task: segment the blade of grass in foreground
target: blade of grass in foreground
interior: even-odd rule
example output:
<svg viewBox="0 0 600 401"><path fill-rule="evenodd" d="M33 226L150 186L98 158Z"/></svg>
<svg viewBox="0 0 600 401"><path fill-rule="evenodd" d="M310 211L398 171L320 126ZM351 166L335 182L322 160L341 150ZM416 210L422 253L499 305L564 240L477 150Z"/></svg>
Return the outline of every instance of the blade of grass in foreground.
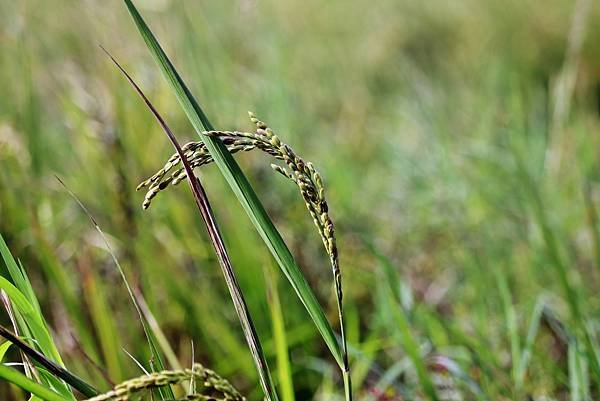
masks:
<svg viewBox="0 0 600 401"><path fill-rule="evenodd" d="M55 362L49 359L44 355L31 347L26 343L5 327L0 326L0 335L9 341L30 357L37 362L55 376L60 378L87 397L92 397L98 394L98 391L82 379L70 372Z"/></svg>
<svg viewBox="0 0 600 401"><path fill-rule="evenodd" d="M40 351L43 357L54 362L58 366L64 366L60 355L43 316L37 299L24 269L14 259L1 235L0 236L0 255L6 268L0 272L0 288L9 299L6 305L9 315L14 317L13 323L16 330L29 339L31 345ZM47 385L67 399L76 400L71 390L65 383L50 375L41 372L40 377L43 384ZM28 360L24 359L25 364Z"/></svg>
<svg viewBox="0 0 600 401"><path fill-rule="evenodd" d="M242 292L237 281L233 268L206 194L200 182L196 177L176 138L156 109L131 77L107 51L103 49L127 79L146 104L175 148L186 171L189 184L199 210L203 219L219 260L220 265L244 333L258 372L261 385L268 401L277 401L278 397L276 392L263 350Z"/></svg>
<svg viewBox="0 0 600 401"><path fill-rule="evenodd" d="M46 401L66 401L68 400L55 392L31 380L17 370L8 367L0 363L0 378L15 385Z"/></svg>
<svg viewBox="0 0 600 401"><path fill-rule="evenodd" d="M333 330L315 296L285 243L264 208L250 184L238 165L222 142L217 138L201 135L202 131L214 129L198 103L187 87L140 14L130 0L124 1L139 31L155 60L158 64L195 130L206 145L213 159L251 220L258 232L294 289L307 310L339 366L344 372L344 356Z"/></svg>

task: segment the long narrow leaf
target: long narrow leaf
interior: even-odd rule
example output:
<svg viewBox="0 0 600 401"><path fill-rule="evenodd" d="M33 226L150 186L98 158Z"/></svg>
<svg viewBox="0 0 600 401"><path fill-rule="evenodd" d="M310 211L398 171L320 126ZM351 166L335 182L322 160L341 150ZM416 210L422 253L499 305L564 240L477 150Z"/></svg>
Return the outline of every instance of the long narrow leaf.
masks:
<svg viewBox="0 0 600 401"><path fill-rule="evenodd" d="M402 307L396 298L393 293L393 288L388 287L388 301L392 316L398 329L397 333L400 341L405 351L413 364L417 374L419 382L423 390L431 401L439 401L435 387L430 377L424 360L417 341L412 333L409 322Z"/></svg>
<svg viewBox="0 0 600 401"><path fill-rule="evenodd" d="M67 370L53 361L49 359L44 355L31 347L14 334L9 330L2 326L0 326L0 335L12 343L22 351L54 375L62 379L74 388L81 392L84 395L88 397L92 397L98 394L97 390L82 379Z"/></svg>
<svg viewBox="0 0 600 401"><path fill-rule="evenodd" d="M543 296L539 296L534 307L527 333L520 360L516 377L517 381L516 384L517 390L521 390L525 381L525 376L533 350L534 345L540 325L545 305L545 300Z"/></svg>
<svg viewBox="0 0 600 401"><path fill-rule="evenodd" d="M260 378L261 385L269 401L277 401L278 398L262 348L242 292L235 276L233 268L215 219L206 194L199 180L195 176L191 166L187 160L176 138L164 120L140 88L114 58L107 52L110 58L125 76L153 114L175 148L186 170L188 181L197 205L217 254L227 285L253 358Z"/></svg>
<svg viewBox="0 0 600 401"><path fill-rule="evenodd" d="M59 354L42 317L38 315L37 311L29 302L26 296L21 293L13 284L3 277L0 276L0 288L5 292L14 308L13 312L17 327L24 333L26 333L49 360L53 360L62 365ZM62 395L74 400L74 396L70 392L69 388L63 383L57 381L55 389Z"/></svg>
<svg viewBox="0 0 600 401"><path fill-rule="evenodd" d="M288 342L285 327L284 314L278 292L278 278L273 267L269 265L264 268L267 285L267 297L272 325L279 382L283 401L295 401L293 379L290 363Z"/></svg>
<svg viewBox="0 0 600 401"><path fill-rule="evenodd" d="M250 184L238 165L222 142L218 138L208 137L200 134L205 130L214 129L198 103L187 87L140 14L130 0L124 0L126 5L144 40L155 60L161 69L192 125L206 146L216 164L280 267L304 305L341 369L344 370L343 353L330 324L326 318L322 308L284 241L271 220Z"/></svg>
<svg viewBox="0 0 600 401"><path fill-rule="evenodd" d="M39 316L41 314L41 310L39 304L29 281L22 268L17 263L10 252L6 243L0 234L0 253L4 261L11 278L16 287L25 295L29 302L35 309Z"/></svg>
<svg viewBox="0 0 600 401"><path fill-rule="evenodd" d="M34 295L29 281L17 264L9 250L1 234L0 235L0 253L13 282L4 277L0 276L0 288L5 291L20 313L27 318L26 322L44 354L52 359L61 365L63 365L60 355L51 337L41 313L37 299Z"/></svg>
<svg viewBox="0 0 600 401"><path fill-rule="evenodd" d="M35 382L16 370L8 367L0 363L0 378L14 384L22 389L31 393L45 401L67 401L67 399L47 388Z"/></svg>
<svg viewBox="0 0 600 401"><path fill-rule="evenodd" d="M0 277L0 287L10 299L5 305L16 330L31 340L31 345L37 347L43 355L60 366L64 367L63 361L50 333L32 286L22 265L15 260L1 234L0 237L0 253L6 267L7 276ZM52 389L57 391L62 396L72 400L76 400L69 386L57 378L45 372L40 372L39 378L42 384L48 385ZM32 373L27 357L23 354L27 374Z"/></svg>
<svg viewBox="0 0 600 401"><path fill-rule="evenodd" d="M10 346L14 345L9 341L6 341L0 345L0 362L1 364L3 360L6 353L10 347Z"/></svg>

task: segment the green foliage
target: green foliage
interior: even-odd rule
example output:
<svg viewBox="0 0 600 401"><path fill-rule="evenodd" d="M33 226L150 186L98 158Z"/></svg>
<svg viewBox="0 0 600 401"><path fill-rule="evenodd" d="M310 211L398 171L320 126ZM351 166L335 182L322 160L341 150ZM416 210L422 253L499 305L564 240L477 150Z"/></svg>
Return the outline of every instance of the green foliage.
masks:
<svg viewBox="0 0 600 401"><path fill-rule="evenodd" d="M255 110L299 154L314 162L323 177L343 267L347 335L356 400L431 398L426 381L432 382L439 399L453 395L468 400L599 398L598 341L600 312L599 135L597 88L600 53L599 7L596 1L446 1L416 2L392 0L183 2L139 0L136 4L215 127L228 131L247 128L246 110ZM192 366L192 340L195 360L215 369L251 400L263 399L258 376L204 227L191 217L196 212L185 188L173 188L144 212L135 185L158 168L172 151L145 109L95 44L102 44L121 59L181 140L199 141L195 128L173 99L171 85L161 78L121 2L0 2L0 221L0 230L13 255L23 262L31 283L24 285L18 262L15 281L1 261L3 284L12 294L14 326L5 312L0 319L26 342L54 360L54 347L69 371L103 391L113 388L116 380L140 376L139 368L122 351L158 371L156 355L165 355L166 370ZM222 172L223 164L197 169L210 201L282 399L339 401L343 380L328 348L293 287L281 279L271 284L264 278L271 254ZM271 173L262 154L240 152L234 156L283 239L333 329L328 342L337 343L336 304L319 239L295 188ZM151 347L103 240L54 178L62 176L106 231L106 238L133 288L139 288L155 319L150 329L160 341ZM23 399L22 392L0 380L0 399ZM578 11L583 41L579 52L570 38ZM14 344L4 355L3 363L23 361ZM40 367L42 385L62 387L45 370ZM574 83L570 97L557 87L560 82ZM173 387L174 399L185 396L186 385ZM278 292L279 306L264 294ZM397 277L390 297L391 272ZM102 300L85 290L94 287Z"/></svg>
<svg viewBox="0 0 600 401"><path fill-rule="evenodd" d="M70 399L62 396L46 387L35 382L28 378L24 375L15 370L0 364L0 376L2 379L15 384L25 390L30 392L41 399L47 401L64 401Z"/></svg>
<svg viewBox="0 0 600 401"><path fill-rule="evenodd" d="M0 276L0 289L5 292L12 305L19 332L23 333L31 341L31 345L34 346L48 358L62 366L63 362L56 346L51 336L43 316L37 299L24 270L17 264L9 250L4 239L0 233L0 254L4 262L5 269L9 272L7 276ZM64 382L52 380L47 374L41 371L40 375L43 379L43 383L51 389L59 393L65 398L74 400L73 394L69 388Z"/></svg>

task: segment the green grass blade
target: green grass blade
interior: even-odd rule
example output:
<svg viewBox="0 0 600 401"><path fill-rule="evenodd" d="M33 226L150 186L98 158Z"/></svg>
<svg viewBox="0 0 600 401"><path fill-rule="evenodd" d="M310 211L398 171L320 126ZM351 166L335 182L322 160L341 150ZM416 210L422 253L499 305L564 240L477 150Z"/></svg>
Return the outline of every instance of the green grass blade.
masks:
<svg viewBox="0 0 600 401"><path fill-rule="evenodd" d="M600 223L597 211L596 210L592 196L591 186L588 181L584 187L583 191L583 199L584 199L587 216L587 220L592 238L595 257L596 268L600 270Z"/></svg>
<svg viewBox="0 0 600 401"><path fill-rule="evenodd" d="M5 291L17 309L26 318L26 323L31 331L34 338L45 355L51 358L58 363L63 365L61 357L50 335L40 311L39 305L34 295L28 280L21 269L18 266L7 247L0 233L0 253L13 282L4 277L0 276L0 288Z"/></svg>
<svg viewBox="0 0 600 401"><path fill-rule="evenodd" d="M66 401L68 400L55 392L31 380L21 373L14 369L8 367L0 363L0 378L17 386L25 390L46 401Z"/></svg>
<svg viewBox="0 0 600 401"><path fill-rule="evenodd" d="M182 370L182 367L173 349L167 339L158 322L149 307L142 293L137 288L134 289L136 298L146 322L156 341L160 347L168 362L174 370Z"/></svg>
<svg viewBox="0 0 600 401"><path fill-rule="evenodd" d="M343 369L343 353L332 328L315 296L289 250L242 171L222 142L217 138L206 137L200 132L213 129L212 125L162 49L160 45L133 4L130 0L124 1L145 42L175 94L192 125L206 145L213 159L251 220L255 227L304 305L339 366Z"/></svg>
<svg viewBox="0 0 600 401"><path fill-rule="evenodd" d="M410 325L404 310L394 295L392 287L388 286L388 297L390 304L390 309L392 313L392 317L397 326L399 339L405 351L409 357L417 373L417 376L422 389L427 395L430 400L435 401L439 400L434 385L428 372L418 344L411 331Z"/></svg>
<svg viewBox="0 0 600 401"><path fill-rule="evenodd" d="M411 330L410 324L401 300L402 295L400 291L401 285L400 279L395 268L386 256L379 251L372 242L365 238L363 238L364 243L373 255L377 258L381 265L382 269L381 276L383 282L387 282L382 290L382 294L388 304L388 308L397 327L396 333L404 349L416 370L419 383L422 389L427 395L430 400L435 401L439 399L437 395L435 387L431 379L420 351L419 346Z"/></svg>
<svg viewBox="0 0 600 401"><path fill-rule="evenodd" d="M584 355L585 353L580 350L577 342L570 342L568 348L568 361L569 383L570 397L571 401L582 401L589 400L589 381L587 375L587 364Z"/></svg>
<svg viewBox="0 0 600 401"><path fill-rule="evenodd" d="M2 326L0 326L0 336L5 338L16 346L25 354L33 359L39 364L44 367L53 375L60 378L83 394L88 397L92 397L98 394L97 390L82 379L70 372L30 346L19 338L9 330ZM56 385L60 387L60 383Z"/></svg>
<svg viewBox="0 0 600 401"><path fill-rule="evenodd" d="M546 215L543 198L535 181L525 167L522 157L516 153L519 173L523 180L524 184L528 190L531 201L531 206L536 222L539 226L547 251L549 259L557 274L559 282L562 288L573 319L578 328L579 334L583 335L590 361L596 383L600 385L600 361L595 353L595 346L591 337L585 327L587 318L581 302L582 294L582 289L576 289L571 282L570 276L578 270L569 271L569 267L562 257L559 241Z"/></svg>
<svg viewBox="0 0 600 401"><path fill-rule="evenodd" d="M83 296L89 308L90 317L92 324L96 331L100 347L109 377L115 382L119 382L125 379L122 369L120 358L120 353L115 351L122 348L120 337L108 300L106 296L107 292L99 275L87 266L82 269L83 282L82 285L84 292Z"/></svg>
<svg viewBox="0 0 600 401"><path fill-rule="evenodd" d="M294 389L292 372L290 364L288 343L286 334L284 316L278 292L278 282L277 277L271 266L265 266L265 272L267 287L267 298L273 330L273 333L277 363L278 377L283 401L295 401Z"/></svg>
<svg viewBox="0 0 600 401"><path fill-rule="evenodd" d="M516 376L516 386L518 391L521 390L525 382L525 376L531 357L536 337L540 326L541 320L545 305L545 300L543 296L540 296L536 302L531 318L527 334L521 355Z"/></svg>
<svg viewBox="0 0 600 401"><path fill-rule="evenodd" d="M41 316L41 310L39 304L28 279L23 269L17 263L10 252L6 243L0 234L0 253L3 259L12 281L19 290L19 291L25 295L30 304L34 307L37 314Z"/></svg>
<svg viewBox="0 0 600 401"><path fill-rule="evenodd" d="M42 315L40 309L37 299L33 293L33 290L23 270L19 268L15 260L9 250L1 234L0 235L0 253L11 278L12 282L6 277L0 276L0 288L6 292L21 314L28 319L26 322L31 330L34 337L43 353L61 365L63 365L61 357L49 333Z"/></svg>
<svg viewBox="0 0 600 401"><path fill-rule="evenodd" d="M0 288L5 292L14 308L14 312L17 319L17 324L21 331L28 333L35 342L36 346L41 350L44 357L56 362L58 367L63 365L63 364L57 349L41 315L37 314L37 309L32 305L24 294L8 280L0 275ZM58 387L54 388L62 395L74 399L70 389L63 383L58 383Z"/></svg>
<svg viewBox="0 0 600 401"><path fill-rule="evenodd" d="M10 341L6 341L0 345L0 363L2 362L6 353L12 344Z"/></svg>
<svg viewBox="0 0 600 401"><path fill-rule="evenodd" d="M505 275L500 266L495 272L496 280L504 312L507 330L510 338L510 342L512 365L511 371L514 384L518 392L519 386L518 374L521 363L521 352L520 339L518 329L517 314L512 299L512 295Z"/></svg>

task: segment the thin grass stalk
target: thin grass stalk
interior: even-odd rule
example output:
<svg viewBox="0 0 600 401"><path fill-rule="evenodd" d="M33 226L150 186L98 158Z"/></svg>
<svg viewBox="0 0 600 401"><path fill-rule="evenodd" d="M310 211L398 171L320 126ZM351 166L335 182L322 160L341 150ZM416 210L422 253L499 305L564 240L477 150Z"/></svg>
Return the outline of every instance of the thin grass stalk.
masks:
<svg viewBox="0 0 600 401"><path fill-rule="evenodd" d="M151 365L153 370L164 370L165 368L154 337L145 319L141 309L134 294L133 290L128 281L124 270L120 264L107 238L94 217L83 203L66 185L58 176L54 176L58 181L72 198L73 198L88 217L93 225L100 235L122 279L138 315L152 355ZM159 390L162 399L174 397L173 391L169 386ZM155 368L154 364L158 365Z"/></svg>
<svg viewBox="0 0 600 401"><path fill-rule="evenodd" d="M172 368L180 370L182 369L181 365L174 351L154 315L150 309L145 298L139 289L135 288L134 290L137 301L148 324L151 329L167 360L172 367Z"/></svg>
<svg viewBox="0 0 600 401"><path fill-rule="evenodd" d="M157 120L179 155L186 170L189 185L216 252L227 285L253 358L259 374L260 382L268 401L277 401L278 398L262 348L242 291L238 283L226 248L204 189L199 180L194 174L191 167L185 158L182 150L176 138L164 120L140 88L114 57L107 53L116 66L125 76Z"/></svg>

